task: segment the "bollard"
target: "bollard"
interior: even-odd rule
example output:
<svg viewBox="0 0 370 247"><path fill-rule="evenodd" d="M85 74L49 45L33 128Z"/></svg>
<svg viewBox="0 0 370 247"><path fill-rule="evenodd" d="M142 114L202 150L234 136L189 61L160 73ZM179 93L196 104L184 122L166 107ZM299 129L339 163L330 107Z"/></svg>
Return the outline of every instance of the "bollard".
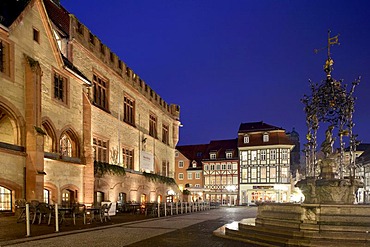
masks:
<svg viewBox="0 0 370 247"><path fill-rule="evenodd" d="M58 211L58 205L56 202L55 207L55 224L56 232L59 232L59 226Z"/></svg>
<svg viewBox="0 0 370 247"><path fill-rule="evenodd" d="M171 212L171 217L173 214L173 203L172 201L170 206Z"/></svg>
<svg viewBox="0 0 370 247"><path fill-rule="evenodd" d="M166 218L167 214L167 204L165 201L164 206L164 215Z"/></svg>
<svg viewBox="0 0 370 247"><path fill-rule="evenodd" d="M158 219L160 216L160 203L158 203Z"/></svg>
<svg viewBox="0 0 370 247"><path fill-rule="evenodd" d="M180 204L181 210L181 214L183 214L183 204L182 200Z"/></svg>
<svg viewBox="0 0 370 247"><path fill-rule="evenodd" d="M185 202L185 215L187 212L187 204L189 203Z"/></svg>
<svg viewBox="0 0 370 247"><path fill-rule="evenodd" d="M178 215L178 202L176 202L176 215Z"/></svg>
<svg viewBox="0 0 370 247"><path fill-rule="evenodd" d="M26 203L26 229L27 235L26 235L27 237L31 236L30 229L30 214L29 207L29 203Z"/></svg>

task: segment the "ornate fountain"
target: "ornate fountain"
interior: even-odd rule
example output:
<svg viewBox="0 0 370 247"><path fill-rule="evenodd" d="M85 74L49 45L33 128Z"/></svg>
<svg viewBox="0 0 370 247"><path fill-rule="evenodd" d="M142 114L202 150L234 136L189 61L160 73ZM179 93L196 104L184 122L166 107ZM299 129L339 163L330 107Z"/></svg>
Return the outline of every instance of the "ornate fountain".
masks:
<svg viewBox="0 0 370 247"><path fill-rule="evenodd" d="M342 85L342 81L335 80L332 76L334 61L331 57L330 48L333 45L338 44L338 35L330 38L330 30L328 34L327 59L324 66L324 70L326 74L326 79L319 84L310 82L311 92L310 96L305 95L302 100L305 105L306 121L308 129L307 138L307 144L305 145L306 165L306 178L295 185L300 188L305 197L305 203L320 203L351 204L355 203L357 189L362 186L360 181L355 178L356 159L355 152L358 144L357 137L353 132L354 123L353 118L355 99L353 95L355 88L360 83L360 78L353 81L350 90L347 90L347 85ZM320 124L327 125L325 133L325 138L320 147L323 158L318 159L317 142L317 137ZM349 144L349 162L345 162L344 158L346 139ZM339 151L334 152L333 147L337 138L333 137L336 132L339 140Z"/></svg>
<svg viewBox="0 0 370 247"><path fill-rule="evenodd" d="M334 62L330 53L330 47L338 43L338 35L330 38L330 30L328 36L328 57L323 68L327 77L319 84L311 83L311 95L303 97L302 101L305 105L306 121L308 128L307 138L308 142L305 146L306 164L306 177L295 185L303 191L305 199L302 203L263 203L259 205L256 218L245 219L238 223L238 229L226 226L224 235L214 232L215 235L238 240L259 246L337 246L370 246L370 206L356 204L356 192L362 183L355 178L355 151L358 144L357 137L353 132L353 118L355 99L353 95L355 88L359 83L359 78L352 83L352 87L347 92L347 85L342 85L342 81L338 81L332 78L333 66ZM318 151L319 127L323 127L324 137ZM345 149L345 141L349 142L349 148ZM345 160L345 154L349 153L349 160ZM333 149L339 144L339 148Z"/></svg>

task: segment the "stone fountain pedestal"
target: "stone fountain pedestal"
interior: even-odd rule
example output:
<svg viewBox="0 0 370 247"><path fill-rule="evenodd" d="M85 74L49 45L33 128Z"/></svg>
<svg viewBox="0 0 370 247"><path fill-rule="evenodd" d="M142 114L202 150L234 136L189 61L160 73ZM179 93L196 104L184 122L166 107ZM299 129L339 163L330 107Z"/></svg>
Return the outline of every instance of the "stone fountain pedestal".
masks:
<svg viewBox="0 0 370 247"><path fill-rule="evenodd" d="M225 227L224 235L222 237L234 239L259 246L358 246L370 246L370 205L359 205L353 204L355 200L355 192L360 185L359 181L352 181L344 179L322 179L318 180L308 179L300 182L298 185L303 191L306 197L306 202L301 204L285 203L264 203L258 206L258 213L255 219L244 220L238 223L238 229Z"/></svg>

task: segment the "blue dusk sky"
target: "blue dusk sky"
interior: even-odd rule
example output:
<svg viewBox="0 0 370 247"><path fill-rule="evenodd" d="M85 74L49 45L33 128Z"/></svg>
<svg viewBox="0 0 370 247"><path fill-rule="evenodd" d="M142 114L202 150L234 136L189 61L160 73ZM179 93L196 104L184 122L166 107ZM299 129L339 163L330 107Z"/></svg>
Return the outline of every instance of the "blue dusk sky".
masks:
<svg viewBox="0 0 370 247"><path fill-rule="evenodd" d="M360 75L362 77L360 85L356 89L355 94L357 98L354 116L355 125L354 131L362 142L370 143L370 69L370 1L364 0L343 1L307 0L288 1L256 0L113 0L106 1L95 0L62 0L61 4L84 24L107 46L167 102L181 105L181 114L180 145L201 144L216 140L236 138L240 123L262 121L291 131L294 127L300 135L301 144L305 143L306 129L304 106L300 101L304 94L310 94L309 79L315 82L320 82L326 77L322 67L328 55L325 49L315 54L314 49L325 48L327 44L327 33L330 28L332 37L339 34L340 45L335 45L330 49L335 63L333 77L338 80L343 79L343 84L349 84Z"/></svg>

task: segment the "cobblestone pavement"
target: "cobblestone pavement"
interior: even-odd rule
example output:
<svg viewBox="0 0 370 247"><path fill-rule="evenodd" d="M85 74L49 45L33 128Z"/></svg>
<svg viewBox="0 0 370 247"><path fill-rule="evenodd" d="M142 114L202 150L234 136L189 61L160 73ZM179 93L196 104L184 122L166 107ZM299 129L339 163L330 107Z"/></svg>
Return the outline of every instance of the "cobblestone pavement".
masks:
<svg viewBox="0 0 370 247"><path fill-rule="evenodd" d="M145 218L139 219L134 217L140 217L140 215L131 215L127 216L126 222L119 222L119 218L124 216L117 216L111 217L113 222L105 223L95 223L88 225L84 225L80 221L79 229L75 229L77 226L70 225L64 226L62 231L58 233L38 234L37 227L33 227L33 233L32 237L24 237L25 229L21 238L15 238L0 241L0 246L77 246L81 247L102 246L148 246L152 247L157 246L231 246L235 247L242 246L248 246L242 243L226 239L219 238L212 235L213 231L225 224L245 218L255 217L256 213L256 208L244 207L227 207L181 215L171 216L159 218ZM0 224L0 236L3 229ZM54 228L46 225L45 227Z"/></svg>

